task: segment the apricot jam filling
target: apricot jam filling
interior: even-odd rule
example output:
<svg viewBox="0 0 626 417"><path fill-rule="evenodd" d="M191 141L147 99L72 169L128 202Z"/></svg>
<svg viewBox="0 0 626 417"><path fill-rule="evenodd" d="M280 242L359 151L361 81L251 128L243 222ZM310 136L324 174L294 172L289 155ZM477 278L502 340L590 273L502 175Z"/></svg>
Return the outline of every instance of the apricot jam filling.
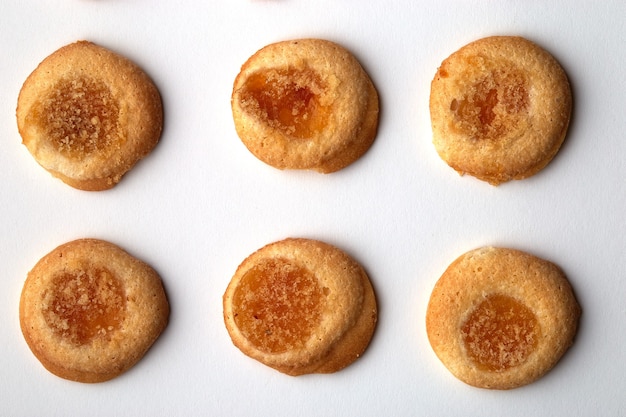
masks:
<svg viewBox="0 0 626 417"><path fill-rule="evenodd" d="M119 140L120 129L118 125L119 108L109 89L103 82L86 77L60 79L45 98L35 104L28 117L41 129L44 136L57 151L73 158L79 158L112 146Z"/></svg>
<svg viewBox="0 0 626 417"><path fill-rule="evenodd" d="M473 310L463 325L461 329L464 346L469 357L479 368L493 372L503 371L524 363L536 347L541 333L539 322L533 312L523 304L511 297L504 295L496 294L488 297Z"/></svg>
<svg viewBox="0 0 626 417"><path fill-rule="evenodd" d="M105 269L89 269L76 273L65 273L54 278L50 288L44 295L44 305L43 312L46 322L57 335L77 345L83 345L88 343L96 337L105 337L109 333L120 328L124 318L126 299L123 284Z"/></svg>
<svg viewBox="0 0 626 417"><path fill-rule="evenodd" d="M310 138L324 129L330 112L329 108L323 105L321 100L326 88L317 73L309 69L300 70L292 69L270 69L252 74L246 81L241 93L242 104L246 111L256 115L270 126L289 136L300 139Z"/></svg>
<svg viewBox="0 0 626 417"><path fill-rule="evenodd" d="M272 259L263 262L250 269L241 279L233 296L233 309L235 322L242 334L259 350L270 353L279 353L290 350L302 348L320 322L324 295L324 291L313 274L303 267L295 265L284 259Z"/></svg>
<svg viewBox="0 0 626 417"><path fill-rule="evenodd" d="M470 90L472 92L465 97L453 99L450 105L450 110L455 114L458 125L462 131L476 139L496 139L517 128L523 118L527 113L529 105L529 90L528 81L524 73L514 68L494 71L488 76L475 83Z"/></svg>

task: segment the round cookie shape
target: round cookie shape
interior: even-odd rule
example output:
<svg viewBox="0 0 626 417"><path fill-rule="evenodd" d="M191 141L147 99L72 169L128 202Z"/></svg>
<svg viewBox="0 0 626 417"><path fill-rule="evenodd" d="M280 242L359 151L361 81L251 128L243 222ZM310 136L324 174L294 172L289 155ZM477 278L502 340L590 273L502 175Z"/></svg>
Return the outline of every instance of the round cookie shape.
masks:
<svg viewBox="0 0 626 417"><path fill-rule="evenodd" d="M314 170L323 173L332 173L349 165L362 156L372 145L377 132L379 109L378 94L370 78L352 54L340 45L326 40L316 39L299 39L270 44L258 51L245 62L234 82L231 103L234 122L239 137L252 154L262 161L278 169Z"/></svg>
<svg viewBox="0 0 626 417"><path fill-rule="evenodd" d="M234 345L245 354L278 371L293 376L314 373L333 373L349 365L361 356L371 340L377 320L377 305L373 288L363 268L353 259L340 249L320 241L300 238L289 238L265 246L252 254L241 263L226 290L223 298L224 318L225 324Z"/></svg>
<svg viewBox="0 0 626 417"><path fill-rule="evenodd" d="M494 185L511 180L529 178L545 167L557 153L566 135L572 110L572 95L567 76L558 62L546 51L530 41L520 37L506 36L493 36L474 41L449 56L440 66L431 84L430 109L434 145L441 158L461 175L466 173Z"/></svg>
<svg viewBox="0 0 626 417"><path fill-rule="evenodd" d="M99 191L113 188L137 162L150 153L159 141L163 123L163 112L161 98L155 85L142 69L126 58L88 41L78 41L61 48L43 60L25 81L19 94L16 114L18 127L23 143L38 163L50 173L72 187L88 191Z"/></svg>
<svg viewBox="0 0 626 417"><path fill-rule="evenodd" d="M103 382L112 379L125 372L141 359L166 327L169 315L169 305L159 276L150 266L132 256L114 244L96 239L80 239L63 244L42 258L28 274L21 295L19 311L20 324L23 335L32 352L47 370L64 379L87 383Z"/></svg>
<svg viewBox="0 0 626 417"><path fill-rule="evenodd" d="M426 319L427 335L434 352L451 373L463 382L476 387L494 389L511 389L531 383L547 373L559 360L573 342L581 312L568 281L560 269L552 263L521 251L506 248L484 247L467 252L455 260L447 269L435 285L428 304Z"/></svg>

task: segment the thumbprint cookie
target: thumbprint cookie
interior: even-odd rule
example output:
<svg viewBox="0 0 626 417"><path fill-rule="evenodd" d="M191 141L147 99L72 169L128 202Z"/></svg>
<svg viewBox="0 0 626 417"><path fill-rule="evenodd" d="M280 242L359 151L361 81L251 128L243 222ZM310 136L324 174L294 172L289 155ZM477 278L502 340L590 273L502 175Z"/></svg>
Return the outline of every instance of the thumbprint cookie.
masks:
<svg viewBox="0 0 626 417"><path fill-rule="evenodd" d="M553 159L565 138L571 115L572 97L568 78L559 63L544 49L521 37L495 36L478 40L463 47L443 61L431 83L430 110L434 145L441 158L461 175L466 173L494 185L514 179L524 179L537 173Z"/></svg>
<svg viewBox="0 0 626 417"><path fill-rule="evenodd" d="M28 274L21 295L19 311L21 330L28 345L35 356L48 371L62 378L85 383L93 383L107 381L125 372L140 360L166 327L169 315L169 305L159 276L150 266L132 256L112 243L94 239L80 239L61 245L42 258Z"/></svg>
<svg viewBox="0 0 626 417"><path fill-rule="evenodd" d="M227 288L223 298L225 324L234 345L247 355L274 369L292 376L313 373L333 373L349 365L362 355L371 340L377 319L377 305L373 289L368 277L360 265L344 252L328 244L316 240L289 238L263 247L251 255L241 263Z"/></svg>
<svg viewBox="0 0 626 417"><path fill-rule="evenodd" d="M236 132L249 151L262 161L278 169L299 169L330 173L340 170L360 158L372 145L377 132L379 108L378 94L370 78L353 55L341 46L329 41L317 39L300 39L280 42L268 45L257 52L245 62L234 82L231 103Z"/></svg>
<svg viewBox="0 0 626 417"><path fill-rule="evenodd" d="M447 269L435 285L427 308L426 325L428 338L435 353L452 374L462 381L476 387L494 389L511 389L531 383L547 373L559 360L572 343L577 330L579 316L581 311L568 281L561 270L553 263L520 251L502 248L486 247L470 251L456 259Z"/></svg>
<svg viewBox="0 0 626 417"><path fill-rule="evenodd" d="M61 48L43 60L25 81L18 97L17 122L22 141L37 162L51 174L74 188L90 191L106 190L115 186L126 172L155 147L161 135L163 120L162 102L157 88L142 69L127 59L111 51L87 41L80 41Z"/></svg>

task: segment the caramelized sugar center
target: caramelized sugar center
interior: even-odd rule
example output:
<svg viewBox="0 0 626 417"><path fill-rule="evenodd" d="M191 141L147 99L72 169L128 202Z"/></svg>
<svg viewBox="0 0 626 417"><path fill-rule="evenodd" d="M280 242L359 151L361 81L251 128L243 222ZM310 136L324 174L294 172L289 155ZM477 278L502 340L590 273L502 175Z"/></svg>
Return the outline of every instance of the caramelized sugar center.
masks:
<svg viewBox="0 0 626 417"><path fill-rule="evenodd" d="M329 113L329 109L320 103L321 97L326 89L317 73L309 69L302 70L288 69L283 70L271 69L254 73L247 79L241 94L243 107L263 120L270 126L279 130L285 134L299 139L310 138L324 129Z"/></svg>
<svg viewBox="0 0 626 417"><path fill-rule="evenodd" d="M453 99L450 105L450 109L455 115L460 129L474 139L496 139L517 128L527 114L529 105L529 88L527 78L523 72L515 68L506 68L508 69L494 71L488 76L475 83L471 89L469 94L464 97Z"/></svg>
<svg viewBox="0 0 626 417"><path fill-rule="evenodd" d="M105 337L109 332L119 329L124 318L125 305L126 299L122 283L108 271L104 269L89 269L76 273L68 273L57 276L52 282L51 289L44 297L46 301L43 313L46 321L56 334L78 345L88 344L94 337Z"/></svg>
<svg viewBox="0 0 626 417"><path fill-rule="evenodd" d="M479 368L491 371L503 371L523 363L536 347L540 336L540 326L536 317L526 306L511 297L503 295L491 295L478 305L462 326L462 335L464 344L469 357Z"/></svg>
<svg viewBox="0 0 626 417"><path fill-rule="evenodd" d="M324 293L316 278L309 270L281 259L272 259L261 263L248 271L241 279L233 297L234 320L242 333L255 347L264 352L277 353L302 348L320 322Z"/></svg>
<svg viewBox="0 0 626 417"><path fill-rule="evenodd" d="M57 151L72 157L78 158L107 148L118 142L120 130L118 125L119 109L117 102L113 97L110 90L103 82L86 77L60 79L45 99L35 105L29 117L42 129L44 135Z"/></svg>

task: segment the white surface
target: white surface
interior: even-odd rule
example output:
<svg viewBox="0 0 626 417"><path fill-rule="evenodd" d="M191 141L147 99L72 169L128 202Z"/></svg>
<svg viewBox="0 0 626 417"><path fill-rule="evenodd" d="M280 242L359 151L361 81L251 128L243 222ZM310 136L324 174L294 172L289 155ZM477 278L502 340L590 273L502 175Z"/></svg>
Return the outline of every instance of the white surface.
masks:
<svg viewBox="0 0 626 417"><path fill-rule="evenodd" d="M426 4L410 0L220 1L95 0L87 1L2 0L0 7L0 167L2 175L0 209L0 261L4 267L0 279L0 415L170 415L349 415L616 416L626 414L626 284L626 221L624 110L626 106L623 1L433 1ZM532 385L506 392L473 389L456 380L435 357L426 338L424 318L430 291L445 267L464 251L488 244L516 247L554 261L566 271L584 311L576 343L552 372ZM575 96L575 112L566 142L553 162L537 176L495 188L468 176L460 177L440 160L432 146L428 106L429 84L441 60L469 41L492 34L524 35L552 52L568 72ZM316 237L345 249L365 266L377 290L381 316L375 337L363 358L339 373L294 378L280 374L244 356L231 343L222 321L221 297L237 265L257 247L288 236ZM82 236L108 239L153 265L162 275L172 308L170 325L145 358L126 374L105 384L87 385L62 380L47 372L29 351L19 330L18 301L25 275L40 257L60 244ZM161 88L166 114L166 126L159 146L111 191L95 193L77 191L55 179L38 166L20 142L14 114L21 83L43 58L63 45L86 38L125 55L143 67ZM382 106L379 134L372 149L354 165L332 175L274 170L255 159L238 140L232 122L229 100L233 81L242 62L267 43L298 37L322 37L341 43L357 56L379 89Z"/></svg>

